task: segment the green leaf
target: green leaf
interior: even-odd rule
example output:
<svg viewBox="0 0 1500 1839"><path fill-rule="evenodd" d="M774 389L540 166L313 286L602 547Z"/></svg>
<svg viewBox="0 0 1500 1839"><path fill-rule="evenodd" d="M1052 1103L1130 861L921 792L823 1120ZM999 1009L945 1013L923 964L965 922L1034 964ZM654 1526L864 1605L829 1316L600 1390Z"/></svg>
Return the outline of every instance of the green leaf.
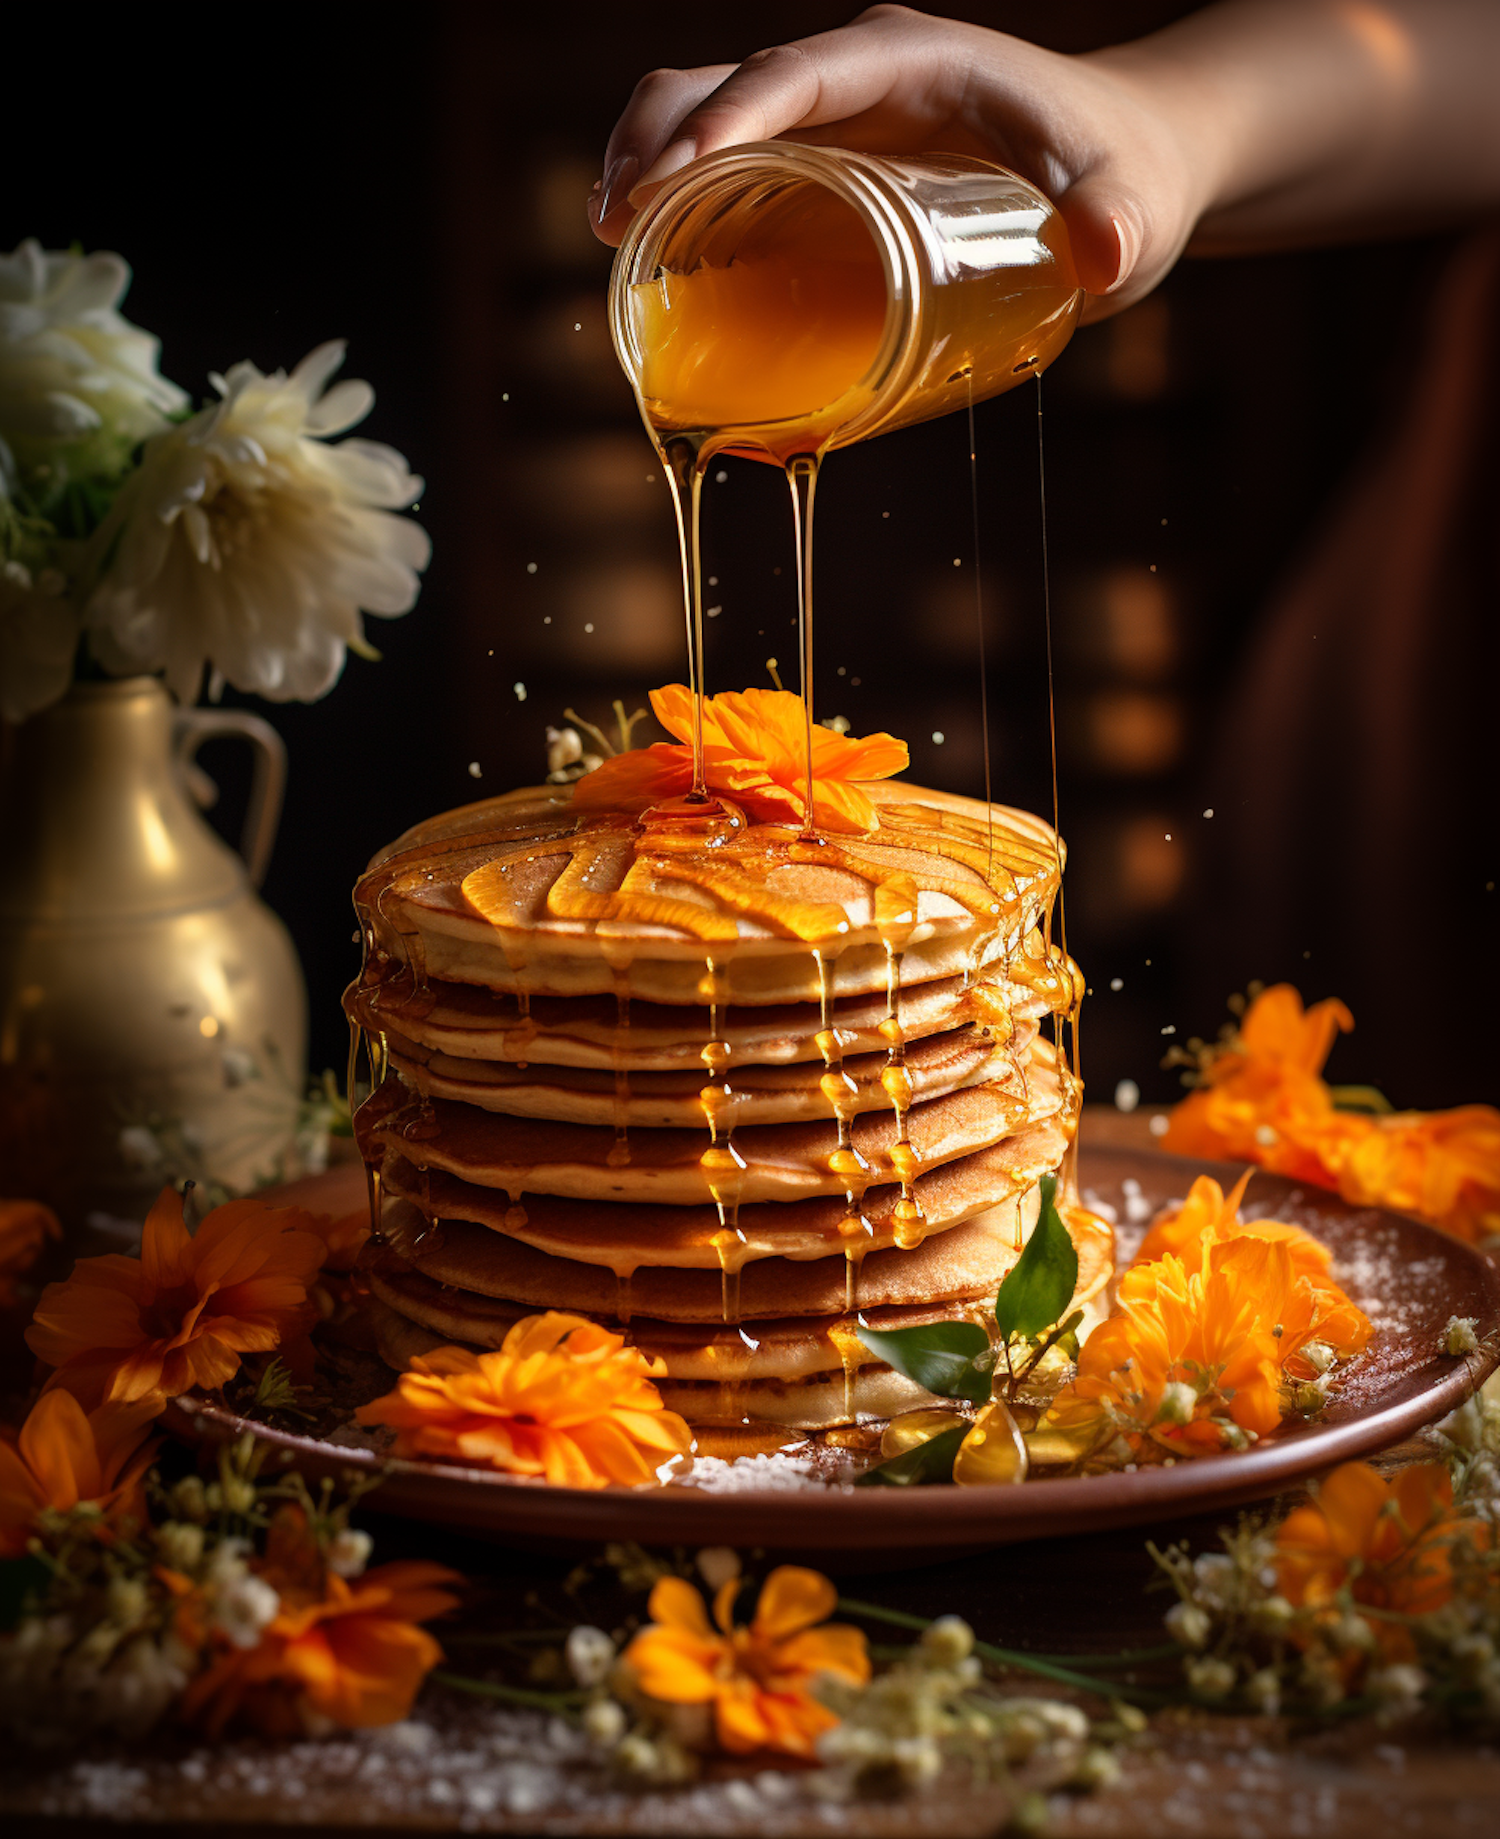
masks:
<svg viewBox="0 0 1500 1839"><path fill-rule="evenodd" d="M1020 1257L1000 1287L995 1306L996 1321L1006 1340L1041 1335L1056 1324L1071 1300L1077 1284L1078 1256L1055 1205L1056 1179L1048 1175L1040 1181L1041 1204L1038 1219Z"/></svg>
<svg viewBox="0 0 1500 1839"><path fill-rule="evenodd" d="M989 1354L990 1342L985 1330L975 1323L945 1322L882 1332L861 1325L856 1331L865 1348L902 1374L936 1395L966 1399L979 1405L988 1401L991 1393L991 1375L987 1361L983 1368L975 1365L976 1357Z"/></svg>
<svg viewBox="0 0 1500 1839"><path fill-rule="evenodd" d="M909 1486L932 1482L951 1481L954 1462L960 1446L972 1426L960 1424L856 1477L855 1486Z"/></svg>

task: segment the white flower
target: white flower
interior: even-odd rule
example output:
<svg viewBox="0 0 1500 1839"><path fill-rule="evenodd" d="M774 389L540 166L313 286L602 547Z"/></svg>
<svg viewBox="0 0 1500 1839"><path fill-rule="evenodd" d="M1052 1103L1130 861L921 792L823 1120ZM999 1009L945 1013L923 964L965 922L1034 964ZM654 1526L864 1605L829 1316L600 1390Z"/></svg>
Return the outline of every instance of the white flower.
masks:
<svg viewBox="0 0 1500 1839"><path fill-rule="evenodd" d="M1449 1355L1458 1356L1476 1351L1479 1345L1477 1334L1477 1319L1450 1316L1445 1329L1444 1349Z"/></svg>
<svg viewBox="0 0 1500 1839"><path fill-rule="evenodd" d="M423 486L394 449L358 438L331 445L327 438L361 421L375 400L369 384L348 379L323 393L345 350L341 341L317 347L292 373L266 376L248 361L213 379L223 400L148 442L140 468L128 479L98 536L98 553L114 552L85 612L94 652L106 669L119 674L162 671L180 702L194 702L207 667L212 695L226 682L276 701L317 699L337 681L349 646L368 655L360 612L395 618L413 606L431 545L421 526L390 514L415 502Z"/></svg>
<svg viewBox="0 0 1500 1839"><path fill-rule="evenodd" d="M741 1574L741 1562L737 1552L727 1546L713 1546L703 1548L697 1553L695 1561L697 1569L711 1590L716 1591Z"/></svg>
<svg viewBox="0 0 1500 1839"><path fill-rule="evenodd" d="M79 614L66 596L66 580L54 569L43 569L35 574L19 560L0 561L0 718L17 723L60 698L71 681L80 628Z"/></svg>
<svg viewBox="0 0 1500 1839"><path fill-rule="evenodd" d="M952 1665L962 1662L972 1654L974 1643L973 1628L957 1615L945 1615L934 1620L922 1633L918 1644L924 1655L938 1665Z"/></svg>
<svg viewBox="0 0 1500 1839"><path fill-rule="evenodd" d="M1419 1709L1427 1683L1427 1676L1420 1668L1409 1664L1395 1664L1369 1672L1365 1682L1365 1691L1380 1704L1384 1716L1391 1718L1408 1715Z"/></svg>
<svg viewBox="0 0 1500 1839"><path fill-rule="evenodd" d="M603 1683L614 1665L616 1654L615 1645L603 1630L589 1625L579 1625L570 1630L565 1643L565 1660L579 1686L592 1687Z"/></svg>
<svg viewBox="0 0 1500 1839"><path fill-rule="evenodd" d="M625 1735L627 1724L626 1714L622 1706L614 1699L602 1699L590 1704L581 1715L583 1728L590 1741L602 1749L612 1749Z"/></svg>
<svg viewBox="0 0 1500 1839"><path fill-rule="evenodd" d="M344 1528L334 1535L327 1548L326 1559L328 1569L347 1580L360 1576L367 1566L373 1547L371 1535L363 1530Z"/></svg>
<svg viewBox="0 0 1500 1839"><path fill-rule="evenodd" d="M1167 1632L1178 1644L1190 1650L1201 1650L1207 1643L1212 1632L1212 1622L1207 1612L1197 1604L1179 1601L1166 1612L1164 1621Z"/></svg>
<svg viewBox="0 0 1500 1839"><path fill-rule="evenodd" d="M117 309L132 276L129 267L118 254L45 252L34 239L26 239L10 255L0 256L0 483L16 462L23 467L51 464L73 474L120 467L134 444L162 429L166 415L187 405L187 394L158 374L159 341L124 319Z"/></svg>
<svg viewBox="0 0 1500 1839"><path fill-rule="evenodd" d="M1233 1690L1236 1679L1235 1669L1228 1663L1215 1657L1204 1657L1185 1662L1185 1671L1190 1688L1197 1696L1209 1700L1222 1699Z"/></svg>

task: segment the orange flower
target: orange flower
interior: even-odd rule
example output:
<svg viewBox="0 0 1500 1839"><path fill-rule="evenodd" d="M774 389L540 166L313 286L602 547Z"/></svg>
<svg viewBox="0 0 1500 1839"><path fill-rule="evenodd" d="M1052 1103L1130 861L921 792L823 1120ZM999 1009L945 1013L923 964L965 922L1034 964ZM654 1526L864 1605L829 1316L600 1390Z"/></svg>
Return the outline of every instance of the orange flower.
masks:
<svg viewBox="0 0 1500 1839"><path fill-rule="evenodd" d="M234 1720L272 1737L300 1736L323 1720L349 1730L393 1723L406 1717L425 1676L444 1657L437 1641L417 1624L455 1608L457 1600L444 1586L462 1582L456 1572L426 1561L402 1561L378 1567L349 1582L325 1568L299 1508L284 1509L272 1526L259 1574L281 1594L281 1608L253 1649L229 1647L187 1686L182 1714L215 1738Z"/></svg>
<svg viewBox="0 0 1500 1839"><path fill-rule="evenodd" d="M76 1399L66 1391L45 1392L32 1409L19 1433L0 1426L0 1557L13 1558L23 1554L38 1515L48 1508L66 1512L84 1502L97 1506L108 1522L127 1516L143 1522L145 1515L141 1483L157 1446L145 1442L148 1426L161 1409L161 1399L153 1396L127 1404L104 1405L87 1416Z"/></svg>
<svg viewBox="0 0 1500 1839"><path fill-rule="evenodd" d="M585 1488L649 1483L664 1460L690 1452L693 1437L683 1417L664 1409L653 1379L665 1370L601 1326L577 1315L551 1311L522 1319L509 1330L499 1351L477 1354L460 1347L442 1347L412 1361L393 1392L359 1409L360 1422L395 1426L398 1454L482 1463L520 1475L543 1475L554 1486Z"/></svg>
<svg viewBox="0 0 1500 1839"><path fill-rule="evenodd" d="M732 799L756 822L801 826L806 819L807 743L805 707L801 698L788 692L749 689L704 699L702 710L704 762L707 787ZM650 700L659 721L681 744L661 743L616 755L577 782L572 803L579 811L636 810L687 794L692 788L693 695L683 684L652 691ZM858 740L814 724L812 729L813 821L820 829L860 833L876 829L875 806L859 784L904 772L910 762L906 744L883 732Z"/></svg>
<svg viewBox="0 0 1500 1839"><path fill-rule="evenodd" d="M183 1222L181 1198L167 1187L144 1225L140 1259L114 1254L79 1261L67 1281L47 1286L25 1339L34 1353L58 1369L50 1384L70 1389L85 1403L133 1400L155 1391L172 1398L194 1387L221 1387L237 1370L243 1353L272 1349L312 1321L307 1292L326 1250L301 1209L276 1209L254 1200L233 1201L212 1211L192 1236Z"/></svg>
<svg viewBox="0 0 1500 1839"><path fill-rule="evenodd" d="M1339 1192L1354 1204L1384 1206L1415 1215L1472 1244L1500 1231L1500 1111L1488 1106L1473 1105L1431 1114L1408 1113L1374 1119L1368 1131L1351 1143L1339 1172Z"/></svg>
<svg viewBox="0 0 1500 1839"><path fill-rule="evenodd" d="M1363 1350L1373 1334L1373 1325L1343 1291L1331 1274L1331 1255L1327 1248L1298 1226L1275 1220L1240 1221L1237 1210L1252 1172L1248 1170L1226 1198L1216 1180L1197 1177L1181 1208L1164 1211L1156 1220L1136 1256L1137 1265L1171 1254L1179 1258L1190 1276L1204 1271L1211 1248L1241 1238L1283 1245L1287 1254L1292 1286L1276 1303L1282 1370L1295 1378L1311 1378L1314 1370L1300 1359L1300 1349L1313 1339L1325 1340L1345 1357Z"/></svg>
<svg viewBox="0 0 1500 1839"><path fill-rule="evenodd" d="M1442 1112L1377 1117L1339 1111L1320 1073L1337 1031L1354 1026L1346 1007L1330 1000L1305 1010L1294 988L1281 984L1263 992L1248 1009L1237 1040L1207 1064L1204 1084L1173 1109L1163 1142L1166 1149L1186 1155L1246 1161L1338 1191L1353 1204L1385 1206L1410 1213L1471 1243L1500 1230L1500 1109L1475 1105Z"/></svg>
<svg viewBox="0 0 1500 1839"><path fill-rule="evenodd" d="M743 1580L731 1579L716 1592L711 1626L699 1591L680 1577L663 1577L654 1587L647 1606L653 1622L637 1634L624 1655L646 1697L671 1705L713 1705L717 1737L722 1749L739 1754L769 1750L800 1757L812 1757L818 1736L839 1720L808 1691L818 1674L830 1673L862 1685L872 1673L863 1632L844 1624L820 1625L836 1606L836 1591L827 1578L809 1569L782 1565L767 1577L750 1627L734 1627L731 1613Z"/></svg>
<svg viewBox="0 0 1500 1839"><path fill-rule="evenodd" d="M30 1269L48 1238L56 1239L61 1237L60 1224L54 1212L39 1202L23 1200L0 1200L0 1308L13 1306L16 1300L15 1280Z"/></svg>
<svg viewBox="0 0 1500 1839"><path fill-rule="evenodd" d="M1189 1095L1171 1113L1162 1146L1174 1153L1198 1157L1253 1162L1293 1178L1333 1188L1344 1142L1367 1129L1367 1120L1336 1111L1330 1092L1319 1076L1338 1031L1353 1028L1352 1016L1341 1002L1325 1000L1304 1011L1299 993L1285 983L1263 991L1248 1008L1235 1044L1208 1062L1205 1085Z"/></svg>
<svg viewBox="0 0 1500 1839"><path fill-rule="evenodd" d="M309 1213L301 1229L315 1234L322 1240L325 1250L322 1271L324 1275L343 1275L355 1270L361 1252L370 1235L370 1221L368 1204L361 1204L358 1208L339 1216Z"/></svg>
<svg viewBox="0 0 1500 1839"><path fill-rule="evenodd" d="M1366 1463L1343 1464L1324 1480L1313 1503L1290 1514L1277 1532L1277 1572L1279 1592L1296 1606L1331 1606L1346 1588L1356 1603L1406 1614L1423 1614L1446 1605L1453 1591L1451 1548L1463 1539L1484 1550L1492 1533L1483 1523L1452 1514L1452 1482L1445 1464L1433 1463L1407 1468L1389 1483ZM1410 1642L1398 1625L1376 1623L1377 1634L1388 1653L1405 1650Z"/></svg>

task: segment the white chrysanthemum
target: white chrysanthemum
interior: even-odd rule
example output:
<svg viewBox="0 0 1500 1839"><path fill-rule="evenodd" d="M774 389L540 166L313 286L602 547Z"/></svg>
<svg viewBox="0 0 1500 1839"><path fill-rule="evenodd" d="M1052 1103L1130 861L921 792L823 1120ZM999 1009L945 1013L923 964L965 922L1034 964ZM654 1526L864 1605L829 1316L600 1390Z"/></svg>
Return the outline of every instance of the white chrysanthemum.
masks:
<svg viewBox="0 0 1500 1839"><path fill-rule="evenodd" d="M413 606L431 545L420 525L390 514L415 502L424 484L392 448L360 439L328 441L366 416L375 398L368 383L347 380L322 393L345 351L341 341L316 348L292 373L264 376L248 361L213 380L223 400L151 440L97 537L101 553L113 552L85 611L94 654L111 673L161 671L181 702L195 701L207 666L214 695L224 681L276 701L317 699L338 680L348 647L365 651L360 612L394 618Z"/></svg>
<svg viewBox="0 0 1500 1839"><path fill-rule="evenodd" d="M132 277L128 265L115 253L87 255L46 251L29 238L10 255L0 255L0 484L15 461L26 467L46 463L60 446L68 449L67 468L76 472L121 465L134 444L161 429L167 415L188 405L187 394L158 374L159 341L125 319L117 309Z"/></svg>
<svg viewBox="0 0 1500 1839"><path fill-rule="evenodd" d="M78 614L66 594L66 581L56 570L44 569L34 576L20 560L0 561L0 717L17 723L61 697L71 681L80 625Z"/></svg>

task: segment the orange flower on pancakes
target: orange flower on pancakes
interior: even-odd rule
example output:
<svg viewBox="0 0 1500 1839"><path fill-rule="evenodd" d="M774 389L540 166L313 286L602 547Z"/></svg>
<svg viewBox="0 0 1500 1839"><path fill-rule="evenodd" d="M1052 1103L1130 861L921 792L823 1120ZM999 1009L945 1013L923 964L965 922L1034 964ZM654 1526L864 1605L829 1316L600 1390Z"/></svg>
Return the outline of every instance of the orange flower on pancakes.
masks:
<svg viewBox="0 0 1500 1839"><path fill-rule="evenodd" d="M228 1646L185 1690L182 1714L215 1739L233 1722L273 1737L295 1737L331 1724L348 1730L390 1724L406 1718L424 1678L443 1657L439 1643L418 1624L452 1610L458 1601L445 1586L462 1582L457 1573L434 1563L407 1560L379 1566L349 1581L325 1568L300 1509L288 1508L272 1524L258 1574L280 1594L281 1607L252 1649Z"/></svg>
<svg viewBox="0 0 1500 1839"><path fill-rule="evenodd" d="M481 1354L453 1345L414 1359L392 1392L358 1410L359 1421L396 1428L396 1454L489 1465L515 1475L544 1476L551 1485L587 1489L654 1482L663 1463L691 1452L692 1434L684 1418L665 1409L653 1380L665 1370L619 1336L582 1317L552 1310L519 1320L508 1332L500 1350Z"/></svg>
<svg viewBox="0 0 1500 1839"><path fill-rule="evenodd" d="M1418 1616L1440 1608L1453 1596L1452 1549L1460 1540L1486 1550L1493 1536L1490 1526L1452 1513L1452 1482L1445 1464L1431 1463L1408 1468L1388 1482L1366 1463L1340 1465L1321 1483L1314 1502L1291 1513L1277 1531L1276 1562L1278 1589L1293 1605L1336 1609L1338 1596L1347 1589L1356 1604ZM1376 1620L1373 1626L1388 1658L1399 1658L1411 1646L1404 1628Z"/></svg>
<svg viewBox="0 0 1500 1839"><path fill-rule="evenodd" d="M211 1212L193 1235L184 1224L182 1198L167 1187L144 1222L140 1259L114 1254L78 1261L68 1279L45 1289L26 1339L33 1352L57 1369L50 1383L73 1391L87 1407L102 1401L130 1401L153 1392L172 1398L194 1387L216 1388L235 1375L244 1353L269 1350L308 1327L314 1314L307 1292L323 1261L325 1246L302 1209L276 1209L254 1200L233 1201Z"/></svg>
<svg viewBox="0 0 1500 1839"><path fill-rule="evenodd" d="M30 1269L47 1240L61 1238L61 1225L51 1209L35 1201L21 1200L0 1200L0 1308L13 1306L16 1300L15 1280Z"/></svg>
<svg viewBox="0 0 1500 1839"><path fill-rule="evenodd" d="M839 1721L809 1689L820 1673L834 1674L859 1685L872 1674L863 1633L851 1626L825 1623L837 1600L834 1586L817 1571L783 1565L766 1578L751 1625L735 1627L731 1615L743 1579L730 1579L716 1593L711 1624L701 1593L681 1577L664 1577L654 1586L647 1606L652 1623L637 1634L623 1656L643 1695L662 1704L712 1706L717 1740L723 1749L736 1754L769 1751L811 1758L818 1737Z"/></svg>
<svg viewBox="0 0 1500 1839"><path fill-rule="evenodd" d="M754 822L801 826L807 821L808 745L803 699L789 692L749 689L705 698L701 707L706 785L741 806ZM572 798L578 811L633 811L688 794L692 789L693 698L687 686L672 685L650 693L657 719L678 740L620 753L577 781ZM813 824L824 830L867 834L877 827L875 806L860 784L903 773L910 761L906 744L883 732L862 739L842 735L815 723L812 728Z"/></svg>
<svg viewBox="0 0 1500 1839"><path fill-rule="evenodd" d="M46 1391L33 1407L19 1432L0 1426L0 1558L22 1556L38 1515L48 1509L67 1512L83 1503L97 1507L107 1523L126 1517L145 1521L142 1481L156 1446L145 1441L149 1425L160 1410L161 1399L152 1395L129 1404L105 1405L88 1414L69 1392Z"/></svg>
<svg viewBox="0 0 1500 1839"><path fill-rule="evenodd" d="M1345 1141L1368 1128L1368 1121L1336 1110L1328 1088L1319 1076L1338 1032L1353 1029L1353 1018L1342 1003L1329 999L1304 1010L1300 994L1289 984L1266 989L1249 1006L1234 1044L1208 1062L1204 1084L1173 1109L1162 1143L1172 1153L1211 1159L1250 1161L1287 1176L1334 1188Z"/></svg>

